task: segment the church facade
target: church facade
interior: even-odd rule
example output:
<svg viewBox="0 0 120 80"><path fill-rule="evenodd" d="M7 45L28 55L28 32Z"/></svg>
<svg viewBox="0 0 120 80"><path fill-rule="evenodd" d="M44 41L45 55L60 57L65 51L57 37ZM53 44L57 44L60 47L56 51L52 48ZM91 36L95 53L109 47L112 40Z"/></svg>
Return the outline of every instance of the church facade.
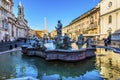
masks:
<svg viewBox="0 0 120 80"><path fill-rule="evenodd" d="M16 18L13 12L13 0L0 0L0 42L14 41L15 40L19 38L27 38L28 36L28 32L29 28L27 24L28 23L26 19L25 21L24 14L24 8L21 2L19 3L18 8L18 15Z"/></svg>
<svg viewBox="0 0 120 80"><path fill-rule="evenodd" d="M101 33L100 35L102 35L100 37L102 38L100 39L105 38L109 35L110 32L112 35L112 39L115 40L120 40L120 23L119 25L120 19L120 0L101 0L100 5L100 18L101 22L100 20L101 30L100 29Z"/></svg>

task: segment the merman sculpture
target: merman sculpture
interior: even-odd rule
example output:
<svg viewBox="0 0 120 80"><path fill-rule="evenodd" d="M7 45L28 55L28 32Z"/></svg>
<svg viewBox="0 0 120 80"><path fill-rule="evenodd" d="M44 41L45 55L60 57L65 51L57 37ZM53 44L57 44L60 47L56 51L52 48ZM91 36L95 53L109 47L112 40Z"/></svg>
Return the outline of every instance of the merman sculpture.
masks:
<svg viewBox="0 0 120 80"><path fill-rule="evenodd" d="M82 48L82 47L84 43L84 38L82 34L80 34L78 38L78 41L75 43L78 45L78 49Z"/></svg>
<svg viewBox="0 0 120 80"><path fill-rule="evenodd" d="M61 35L62 37L62 24L60 20L59 19L57 26L56 28L55 26L57 33L57 35Z"/></svg>
<svg viewBox="0 0 120 80"><path fill-rule="evenodd" d="M92 44L92 40L89 36L88 39L86 41L87 45L86 43L86 48L91 48L92 47L91 42Z"/></svg>
<svg viewBox="0 0 120 80"><path fill-rule="evenodd" d="M63 44L64 44L63 48L67 50L70 49L71 49L71 42L69 37L65 32L65 35L63 37Z"/></svg>
<svg viewBox="0 0 120 80"><path fill-rule="evenodd" d="M54 38L55 42L54 41L56 49L63 49L67 50L71 48L71 44L69 36L66 34L63 36L62 35L62 24L60 20L59 20L57 25L58 26L54 28L56 28L57 34Z"/></svg>

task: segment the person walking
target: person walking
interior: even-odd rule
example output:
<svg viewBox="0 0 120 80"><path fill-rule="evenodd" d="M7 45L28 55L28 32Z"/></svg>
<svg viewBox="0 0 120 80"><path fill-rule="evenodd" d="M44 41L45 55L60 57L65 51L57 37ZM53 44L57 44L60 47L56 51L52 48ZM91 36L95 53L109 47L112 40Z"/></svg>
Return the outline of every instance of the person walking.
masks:
<svg viewBox="0 0 120 80"><path fill-rule="evenodd" d="M107 51L106 47L108 46L108 41L109 40L105 39L104 40L105 51Z"/></svg>

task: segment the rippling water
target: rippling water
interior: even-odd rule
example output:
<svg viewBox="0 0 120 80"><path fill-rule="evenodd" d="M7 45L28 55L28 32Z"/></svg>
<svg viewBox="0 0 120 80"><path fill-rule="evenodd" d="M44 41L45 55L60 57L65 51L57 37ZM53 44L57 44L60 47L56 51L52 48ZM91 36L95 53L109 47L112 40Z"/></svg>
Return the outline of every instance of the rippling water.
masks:
<svg viewBox="0 0 120 80"><path fill-rule="evenodd" d="M38 78L42 78L42 80L56 80L60 79L65 80L101 80L105 79L110 80L115 80L119 78L120 78L120 54L114 53L113 52L108 50L107 52L103 49L97 49L96 53L96 57L91 58L84 60L72 63L63 62L59 61L49 61L51 62L45 61L45 60L38 57L34 57L24 56L22 55L21 51L19 51L3 54L0 55L0 80L1 80L4 78L10 78L17 77L30 76Z"/></svg>

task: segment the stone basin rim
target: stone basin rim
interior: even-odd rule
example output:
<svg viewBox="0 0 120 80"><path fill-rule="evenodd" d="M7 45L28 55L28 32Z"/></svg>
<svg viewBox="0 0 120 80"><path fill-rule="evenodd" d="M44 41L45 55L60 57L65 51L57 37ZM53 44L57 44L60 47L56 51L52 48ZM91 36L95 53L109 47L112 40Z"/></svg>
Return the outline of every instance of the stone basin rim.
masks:
<svg viewBox="0 0 120 80"><path fill-rule="evenodd" d="M82 49L74 50L70 50L58 49L49 50L45 50L45 52L55 52L53 51L58 52L74 52L85 51L90 49L91 50L96 48L80 48Z"/></svg>

